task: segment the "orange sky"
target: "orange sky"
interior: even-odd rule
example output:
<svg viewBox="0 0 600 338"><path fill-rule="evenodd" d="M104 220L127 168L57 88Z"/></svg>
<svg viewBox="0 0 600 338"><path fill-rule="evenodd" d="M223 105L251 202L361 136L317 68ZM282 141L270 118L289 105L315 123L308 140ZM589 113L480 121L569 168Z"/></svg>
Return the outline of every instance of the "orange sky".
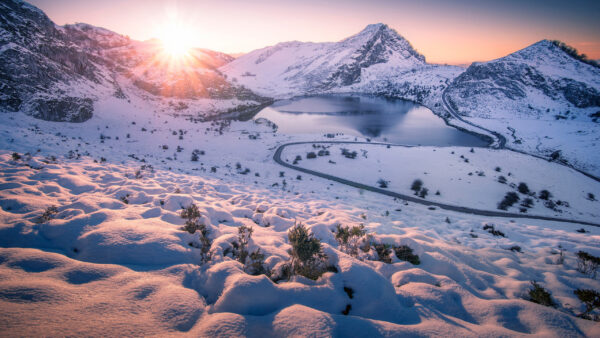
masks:
<svg viewBox="0 0 600 338"><path fill-rule="evenodd" d="M196 46L230 53L245 52L284 41L337 41L358 32L370 23L384 22L408 39L418 51L425 55L429 62L461 64L498 58L545 38L563 40L594 59L600 59L600 0L594 0L529 0L525 1L509 0L500 1L468 0L451 1L435 0L410 1L378 0L365 1L353 0L340 1L316 0L293 1L289 0L132 0L128 1L110 0L99 1L71 0L31 0L33 4L41 8L58 24L82 22L104 27L139 40L160 36L161 27L175 21L189 31L192 42Z"/></svg>

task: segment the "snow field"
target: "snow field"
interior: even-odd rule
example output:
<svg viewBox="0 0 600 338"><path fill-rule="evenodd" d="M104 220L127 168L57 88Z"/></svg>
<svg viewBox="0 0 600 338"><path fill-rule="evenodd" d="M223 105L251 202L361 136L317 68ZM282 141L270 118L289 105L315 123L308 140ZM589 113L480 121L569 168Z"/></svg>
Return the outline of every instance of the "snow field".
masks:
<svg viewBox="0 0 600 338"><path fill-rule="evenodd" d="M292 165L297 155L301 157L298 166L368 185L379 187L378 180L385 180L388 190L408 195L415 194L410 188L414 180L420 179L429 192L425 199L437 202L486 210L495 210L507 192L516 192L520 182L526 183L532 193L526 194L519 193L520 201L506 211L518 213L524 198L532 198L532 208L527 207L526 214L550 216L596 222L600 217L600 200L589 200L588 193L600 196L600 183L593 180L567 167L529 156L505 150L477 148L454 147L412 147L358 144L339 144L315 143L317 149L311 143L287 146L282 153L282 159ZM552 193L551 201L567 201L569 206L555 206L553 210L546 206L547 201L539 198L540 190L548 190ZM306 157L307 153L326 149L330 156L318 156L312 160ZM346 158L342 153L342 149L358 153L355 159ZM506 179L506 183L497 182L501 176Z"/></svg>

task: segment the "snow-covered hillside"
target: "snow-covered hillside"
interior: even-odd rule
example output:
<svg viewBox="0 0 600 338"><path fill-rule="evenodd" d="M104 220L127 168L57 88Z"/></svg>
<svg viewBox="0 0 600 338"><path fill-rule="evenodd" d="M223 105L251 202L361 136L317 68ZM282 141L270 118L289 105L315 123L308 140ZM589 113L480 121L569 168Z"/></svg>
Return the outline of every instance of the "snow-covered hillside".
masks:
<svg viewBox="0 0 600 338"><path fill-rule="evenodd" d="M469 121L505 135L509 147L548 157L556 151L560 151L560 158L595 175L600 177L600 125L597 118L600 107L600 68L580 61L565 52L554 42L543 40L528 47L502 58L484 63L475 63L457 77L447 90L447 97L450 104Z"/></svg>
<svg viewBox="0 0 600 338"><path fill-rule="evenodd" d="M471 336L498 335L599 336L597 323L575 317L585 308L572 292L577 288L600 289L599 281L577 271L576 251L581 250L599 256L600 238L599 228L559 222L485 217L429 208L341 185L283 168L272 161L273 150L280 144L302 138L275 133L270 125L252 122L200 123L158 113L149 114L146 101L133 97L131 104L113 97L99 102L97 113L87 122L78 125L41 121L27 116L17 119L8 113L0 116L0 328L11 335L164 335L180 333L203 336L347 336L452 335ZM254 229L247 249L264 254L263 268L275 270L290 259L288 230L301 221L321 242L331 269L315 281L299 276L276 281L240 262L233 249L242 225ZM333 236L337 225L357 226L363 224L373 243L409 246L419 258L419 265L401 260L392 252L388 261L373 250L354 257ZM182 230L181 208L197 204L201 222L207 227L210 244L205 247L199 234ZM556 308L542 306L526 300L533 280L551 292ZM433 164L440 156L430 148L413 148L414 157ZM515 178L525 177L538 169L534 163L510 166ZM494 165L480 158L472 157L473 166ZM468 157L472 154L466 148L452 148ZM424 178L425 185L433 188L433 179ZM204 247L212 257L203 261ZM580 174L566 171L569 178Z"/></svg>
<svg viewBox="0 0 600 338"><path fill-rule="evenodd" d="M263 95L273 97L286 97L331 91L345 91L354 90L375 92L382 91L391 81L394 85L405 78L412 88L418 87L423 80L426 85L439 84L439 78L427 79L427 75L421 77L419 74L422 69L429 73L433 68L425 63L425 57L414 50L410 43L394 30L383 24L371 24L358 34L337 42L316 43L308 42L286 42L254 51L244 55L219 69L231 79ZM442 75L442 83L448 78ZM403 90L395 86L391 90ZM459 67L448 67L456 71ZM440 76L434 73L433 77Z"/></svg>
<svg viewBox="0 0 600 338"><path fill-rule="evenodd" d="M221 75L217 68L230 61L231 57L221 53L200 49L193 49L185 58L176 60L167 55L158 41L139 42L105 29L84 24L57 26L40 10L20 0L11 0L0 3L0 98L0 110L5 111L20 111L45 120L79 122L89 119L93 114L95 103L102 98L113 96L126 100L131 96L139 96L155 103L155 109L159 110L166 106L177 107L178 113L193 115L200 118L221 112L229 112L230 107L239 106L245 108L260 106L268 100L230 83ZM224 106L216 111L204 111L195 99L214 99L213 106Z"/></svg>

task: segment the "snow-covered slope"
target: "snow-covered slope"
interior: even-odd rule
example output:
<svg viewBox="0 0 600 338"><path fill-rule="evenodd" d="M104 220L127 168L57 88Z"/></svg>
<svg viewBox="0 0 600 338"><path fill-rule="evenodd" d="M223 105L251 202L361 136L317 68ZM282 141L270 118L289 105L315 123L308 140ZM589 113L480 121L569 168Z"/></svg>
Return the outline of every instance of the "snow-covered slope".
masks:
<svg viewBox="0 0 600 338"><path fill-rule="evenodd" d="M600 176L600 124L594 122L594 116L600 109L600 68L581 61L567 53L555 42L544 40L502 58L484 63L475 63L457 77L447 90L448 101L459 113L469 120L490 129L498 131L508 139L507 146L546 156L559 151L562 159Z"/></svg>
<svg viewBox="0 0 600 338"><path fill-rule="evenodd" d="M0 3L0 108L4 111L22 111L42 119L57 121L82 122L92 117L95 102L104 97L113 95L124 100L133 95L141 96L156 103L157 109L166 105L179 107L180 112L203 116L209 112L199 110L198 99L213 99L218 104L249 107L268 101L239 86L232 85L216 69L233 59L229 55L202 49L193 49L185 58L177 59L167 55L158 41L139 42L105 29L84 24L57 26L40 10L20 0L10 0Z"/></svg>
<svg viewBox="0 0 600 338"><path fill-rule="evenodd" d="M0 322L1 333L13 336L51 335L165 335L185 333L196 336L463 336L509 336L529 334L543 336L598 335L600 328L595 322L575 317L585 308L572 292L577 288L600 289L600 282L577 271L576 251L582 250L599 256L600 228L584 226L588 233L576 232L582 225L547 221L485 217L436 209L367 192L283 168L272 161L273 149L282 143L300 140L304 137L275 133L269 125L251 122L193 123L180 117L148 113L148 102L133 96L129 102L111 97L99 101L97 113L87 123L74 125L0 114ZM403 189L417 173L434 198L434 189L440 189L443 198L452 198L451 189L468 191L472 200L498 197L476 185L483 177L469 177L465 171L485 171L489 177L492 166L501 165L510 182L525 179L532 189L549 188L556 198L578 204L580 192L600 193L581 174L559 167L565 182L543 182L543 176L532 178L536 170L551 171L559 165L535 160L503 162L509 151L475 151L459 147L436 149L416 147L390 156L392 150L366 145L357 159L341 158L337 145L329 157L345 168L334 173L343 177L362 165L374 183L379 177L390 180L390 188ZM248 248L264 253L264 266L271 269L290 259L287 231L300 221L321 241L328 260L338 271L328 272L315 281L299 276L275 282L263 274L255 275L231 253L241 225L254 229ZM409 246L421 258L418 266L391 255L389 264L378 260L373 250L363 258L348 255L332 233L338 225L364 225L373 242ZM211 260L202 262L198 235L182 231L181 206L198 205L202 221L209 229ZM558 308L547 307L525 300L532 279L551 292ZM377 172L375 158L401 157L388 166L403 166L402 172ZM326 159L305 159L305 151L315 151L312 145L300 152L303 166ZM40 218L49 206L57 206L57 213ZM494 235L484 228L492 225L505 236ZM580 219L576 212L587 205L572 206L572 214ZM200 150L197 161L190 161L195 149ZM471 159L467 164L459 154ZM588 201L591 208L600 203Z"/></svg>

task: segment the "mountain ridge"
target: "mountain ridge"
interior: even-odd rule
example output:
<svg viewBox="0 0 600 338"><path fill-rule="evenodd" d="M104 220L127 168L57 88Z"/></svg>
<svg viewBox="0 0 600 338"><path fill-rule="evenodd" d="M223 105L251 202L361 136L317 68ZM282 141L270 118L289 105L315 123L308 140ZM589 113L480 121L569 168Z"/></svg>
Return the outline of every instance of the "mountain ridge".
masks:
<svg viewBox="0 0 600 338"><path fill-rule="evenodd" d="M157 41L139 42L112 31L84 23L61 26L54 24L43 11L25 2L18 0L10 0L0 3L0 85L0 109L4 111L20 111L42 119L66 122L82 122L92 117L95 101L112 96L126 100L132 95L143 97L146 101L154 101L157 109L166 104L189 108L187 114L198 115L197 107L227 106L227 113L236 105L245 107L260 106L269 100L226 80L217 68L234 59L226 54L198 48L191 50L185 62L175 63L166 55ZM216 114L221 110L211 107L209 111L201 110L201 114ZM214 104L197 101L204 99L215 100ZM173 100L184 102L173 103Z"/></svg>

